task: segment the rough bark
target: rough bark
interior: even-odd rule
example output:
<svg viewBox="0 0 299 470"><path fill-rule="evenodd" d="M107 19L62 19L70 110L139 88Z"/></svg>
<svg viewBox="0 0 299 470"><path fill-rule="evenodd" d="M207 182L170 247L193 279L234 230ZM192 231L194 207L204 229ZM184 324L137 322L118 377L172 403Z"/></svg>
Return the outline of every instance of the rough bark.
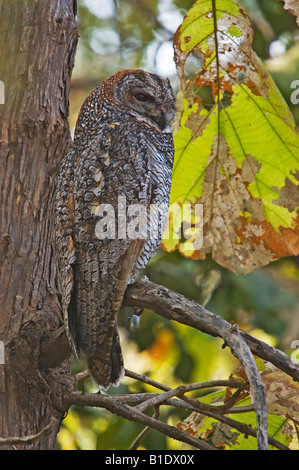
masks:
<svg viewBox="0 0 299 470"><path fill-rule="evenodd" d="M52 387L69 368L69 360L52 369L41 369L38 362L41 340L47 331L56 329L62 324L59 302L55 287L55 269L51 236L51 202L54 178L58 164L70 143L70 133L67 119L70 80L77 40L76 0L21 0L0 0L0 78L5 88L5 103L0 105L0 304L0 339L5 345L5 362L0 368L0 437L23 436L37 434L55 418L55 424L42 440L23 447L34 449L52 449L64 410L56 409L52 395Z"/></svg>

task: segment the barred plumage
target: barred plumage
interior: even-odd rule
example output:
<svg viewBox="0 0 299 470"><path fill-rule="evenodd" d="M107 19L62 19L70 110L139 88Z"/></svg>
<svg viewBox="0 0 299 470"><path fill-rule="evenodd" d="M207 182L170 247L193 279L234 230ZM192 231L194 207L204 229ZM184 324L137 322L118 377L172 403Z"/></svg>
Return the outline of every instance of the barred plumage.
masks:
<svg viewBox="0 0 299 470"><path fill-rule="evenodd" d="M57 177L54 202L55 207L56 240L59 274L59 287L67 332L77 356L82 352L86 355L89 371L100 386L106 388L112 383L117 385L123 374L123 362L116 321L127 285L146 264L158 249L166 221L170 190L174 150L171 129L171 122L174 112L174 100L172 90L168 80L141 70L122 70L106 80L89 95L82 107L77 122L73 147L64 159ZM153 232L148 233L146 224L135 237L134 226L136 220L130 211L135 203L146 208ZM129 227L133 228L133 236L128 237ZM112 211L116 218L111 218ZM106 235L102 237L103 229Z"/></svg>

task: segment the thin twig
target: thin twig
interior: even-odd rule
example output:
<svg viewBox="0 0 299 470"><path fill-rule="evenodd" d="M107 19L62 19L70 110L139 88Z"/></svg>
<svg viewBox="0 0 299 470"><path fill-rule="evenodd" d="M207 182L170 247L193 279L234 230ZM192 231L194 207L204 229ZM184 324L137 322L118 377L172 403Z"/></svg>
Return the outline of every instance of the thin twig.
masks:
<svg viewBox="0 0 299 470"><path fill-rule="evenodd" d="M180 386L181 390L185 393L192 391L197 390L208 388L223 387L229 387L235 389L235 388L241 390L248 390L249 386L248 382L243 382L238 380L228 379L219 379L217 380L213 380L194 383L183 385Z"/></svg>
<svg viewBox="0 0 299 470"><path fill-rule="evenodd" d="M165 404L166 401L175 396L179 397L182 400L186 402L184 392L184 386L180 386L174 389L170 389L166 392L159 394L154 394L135 407L137 409L143 412L150 407ZM220 414L224 414L229 413L232 408L236 402L239 394L241 390L237 390L224 405L212 405L200 402L196 399L192 398L192 400L196 400L197 403L200 403L202 414L206 411L210 411L215 412Z"/></svg>
<svg viewBox="0 0 299 470"><path fill-rule="evenodd" d="M73 377L75 381L75 382L79 382L79 381L88 377L90 377L90 373L88 369L85 370L74 375Z"/></svg>
<svg viewBox="0 0 299 470"><path fill-rule="evenodd" d="M259 450L268 450L268 418L266 400L266 394L263 382L252 354L249 347L241 335L237 326L232 326L231 332L223 331L223 338L225 342L230 348L232 352L239 360L248 378L250 385L256 412L257 426L257 442Z"/></svg>
<svg viewBox="0 0 299 470"><path fill-rule="evenodd" d="M125 369L125 376L129 377L134 379L145 383L161 390L165 391L169 391L170 389L171 388L150 378L142 374L141 374Z"/></svg>
<svg viewBox="0 0 299 470"><path fill-rule="evenodd" d="M148 400L154 396L161 396L161 394L149 393L141 392L143 393L130 394L130 393L122 395L117 395L117 399L126 404L131 405L137 405L144 402ZM170 398L164 400L162 404L192 411L195 411L192 406L180 399L174 398ZM245 413L255 411L255 408L253 404L249 405L241 406L235 406L223 411L223 414L234 414ZM204 414L204 412L201 413Z"/></svg>
<svg viewBox="0 0 299 470"><path fill-rule="evenodd" d="M246 436L250 435L256 438L258 437L258 431L250 426L243 423L239 421L233 419L227 416L203 409L202 404L196 400L190 397L184 396L184 400L190 405L192 406L193 410L210 417L223 423L241 432ZM289 448L275 439L268 436L269 444L281 450L289 450ZM227 413L230 414L232 410L227 410ZM237 410L238 406L232 409Z"/></svg>
<svg viewBox="0 0 299 470"><path fill-rule="evenodd" d="M64 397L65 402L64 406L69 407L72 405L98 407L103 408L119 416L134 422L137 422L150 427L172 438L186 443L196 448L204 450L215 450L215 448L205 442L187 434L186 433L153 418L147 416L134 407L132 408L118 399L118 395L112 396L86 393L75 391ZM250 435L257 438L257 430L248 425L212 411L203 410L202 404L195 399L183 395L186 402L183 407L181 401L170 398L164 403L168 405L176 406L203 414L223 423L239 431L246 436ZM290 450L285 445L273 438L269 437L269 444L280 450Z"/></svg>
<svg viewBox="0 0 299 470"><path fill-rule="evenodd" d="M129 449L130 450L137 450L141 442L149 433L152 429L152 428L148 426L143 429L143 430L137 437L132 444ZM154 413L152 417L155 419L159 419L160 411L158 406L156 407L155 408Z"/></svg>
<svg viewBox="0 0 299 470"><path fill-rule="evenodd" d="M168 391L160 394L156 394L147 400L140 404L135 407L135 409L137 409L142 412L151 407L154 406L154 407L165 402L167 399L171 398L176 395L177 391L177 389L172 389Z"/></svg>

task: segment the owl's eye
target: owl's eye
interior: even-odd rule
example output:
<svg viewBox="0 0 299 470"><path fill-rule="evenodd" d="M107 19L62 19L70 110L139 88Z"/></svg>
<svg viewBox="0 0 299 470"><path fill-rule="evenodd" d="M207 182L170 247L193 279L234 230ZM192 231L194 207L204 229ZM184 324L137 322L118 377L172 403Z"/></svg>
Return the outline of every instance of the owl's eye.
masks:
<svg viewBox="0 0 299 470"><path fill-rule="evenodd" d="M133 96L136 101L144 103L145 102L149 102L151 98L147 93L143 92L135 92Z"/></svg>

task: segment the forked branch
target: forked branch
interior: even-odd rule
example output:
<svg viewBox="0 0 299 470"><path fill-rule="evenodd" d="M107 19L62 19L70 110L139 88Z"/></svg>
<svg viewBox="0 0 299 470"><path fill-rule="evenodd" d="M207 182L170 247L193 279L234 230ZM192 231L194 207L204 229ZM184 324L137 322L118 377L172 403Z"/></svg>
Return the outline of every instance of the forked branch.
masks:
<svg viewBox="0 0 299 470"><path fill-rule="evenodd" d="M268 449L268 443L281 449L286 447L280 443L268 437L267 428L267 414L265 389L254 359L253 354L271 363L289 375L295 380L299 381L299 365L284 353L240 330L237 325L232 325L222 318L210 312L200 305L178 293L159 285L152 283L146 277L128 286L122 306L148 308L167 319L188 325L212 336L223 338L224 343L239 360L247 376L253 399L257 420L257 430L223 415L227 413L227 407L208 406L184 394L190 390L186 386L172 389L149 378L126 370L127 376L149 383L163 392L155 394L135 394L123 396L119 395L109 396L72 392L65 397L62 405L67 409L70 405L102 407L124 418L143 424L147 429L152 428L158 430L172 438L180 440L199 449L212 449L210 445L158 420L158 407L165 404L199 412L223 422L248 435L256 436L258 444L258 449ZM47 344L50 344L51 360L49 366L53 368L53 357L62 357L61 352L53 354L56 341L48 335L43 344L40 361L44 368L47 364L47 358L49 350ZM143 413L152 406L156 411L152 419ZM56 334L57 340L56 348L60 349L63 342L60 335ZM78 379L84 378L85 373L77 375ZM201 388L201 384L192 384L192 387ZM235 409L229 408L229 414L233 413ZM66 355L70 354L66 347ZM238 394L239 387L235 383Z"/></svg>
<svg viewBox="0 0 299 470"><path fill-rule="evenodd" d="M220 337L224 339L225 345L228 345L226 339L232 334L236 336L240 335L243 338L253 354L266 361L270 362L278 368L290 376L296 381L299 381L299 364L286 354L230 324L220 316L214 314L209 311L194 301L182 295L163 286L155 284L144 277L142 279L128 286L123 304L125 306L149 308L165 318L184 324L215 337Z"/></svg>

